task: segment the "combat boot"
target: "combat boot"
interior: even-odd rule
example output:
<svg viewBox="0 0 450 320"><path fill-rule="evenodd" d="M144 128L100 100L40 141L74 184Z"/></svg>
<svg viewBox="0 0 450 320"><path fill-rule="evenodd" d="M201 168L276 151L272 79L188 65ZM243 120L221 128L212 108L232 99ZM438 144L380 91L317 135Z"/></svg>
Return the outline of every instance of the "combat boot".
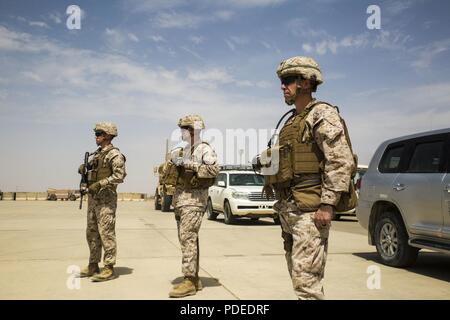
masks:
<svg viewBox="0 0 450 320"><path fill-rule="evenodd" d="M114 270L113 266L105 265L105 266L100 273L96 274L95 275L91 277L91 281L94 282L101 282L110 280L115 278Z"/></svg>
<svg viewBox="0 0 450 320"><path fill-rule="evenodd" d="M185 279L179 284L173 287L169 294L169 297L174 298L179 298L188 296L193 295L195 295L197 291L196 286L194 281L196 280L195 278L191 277L185 277Z"/></svg>
<svg viewBox="0 0 450 320"><path fill-rule="evenodd" d="M99 267L97 263L89 263L89 265L81 270L80 274L79 275L80 278L90 277L100 272L100 271Z"/></svg>
<svg viewBox="0 0 450 320"><path fill-rule="evenodd" d="M197 278L193 278L193 281L195 285L196 289L196 291L201 291L203 289L203 285L200 279L200 277L195 277ZM181 285L184 282L181 282L179 283L175 285L174 284L174 289Z"/></svg>

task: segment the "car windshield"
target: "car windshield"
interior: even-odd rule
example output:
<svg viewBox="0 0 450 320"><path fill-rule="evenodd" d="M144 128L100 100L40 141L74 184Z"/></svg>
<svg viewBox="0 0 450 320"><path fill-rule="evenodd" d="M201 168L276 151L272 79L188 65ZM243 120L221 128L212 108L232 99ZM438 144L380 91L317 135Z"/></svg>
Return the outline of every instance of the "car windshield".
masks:
<svg viewBox="0 0 450 320"><path fill-rule="evenodd" d="M264 177L260 175L252 174L230 174L230 185L233 186L263 186L264 184Z"/></svg>

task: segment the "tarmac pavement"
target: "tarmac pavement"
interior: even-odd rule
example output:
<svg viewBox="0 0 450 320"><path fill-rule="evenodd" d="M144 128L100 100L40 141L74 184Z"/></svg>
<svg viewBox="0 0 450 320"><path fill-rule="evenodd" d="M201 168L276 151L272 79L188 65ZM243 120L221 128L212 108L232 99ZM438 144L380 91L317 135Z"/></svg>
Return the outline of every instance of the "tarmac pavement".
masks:
<svg viewBox="0 0 450 320"><path fill-rule="evenodd" d="M165 213L153 210L153 202L119 202L117 214L117 229L118 252L116 271L118 278L112 281L93 283L88 279L77 279L72 273L88 264L88 249L85 237L86 217L86 203L82 211L78 210L78 202L20 201L0 201L0 299L167 299L172 284L181 280L181 257L173 212ZM196 295L185 299L295 299L285 261L280 228L269 219L254 221L243 219L236 225L225 225L220 217L215 221L208 221L205 216L200 233L201 268L200 275L205 288ZM325 292L328 299L450 299L450 255L421 251L417 263L409 269L398 269L385 266L377 261L375 248L367 244L367 235L354 218L343 217L341 221L333 221L329 243L329 250L325 278Z"/></svg>

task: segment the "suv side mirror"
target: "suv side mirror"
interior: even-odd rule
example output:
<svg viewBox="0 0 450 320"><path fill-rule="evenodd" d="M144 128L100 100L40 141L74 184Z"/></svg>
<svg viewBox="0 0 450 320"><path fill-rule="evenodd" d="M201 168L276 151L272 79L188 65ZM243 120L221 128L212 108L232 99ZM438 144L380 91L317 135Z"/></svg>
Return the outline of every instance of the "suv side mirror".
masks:
<svg viewBox="0 0 450 320"><path fill-rule="evenodd" d="M226 187L226 185L225 181L218 181L218 186L221 187Z"/></svg>

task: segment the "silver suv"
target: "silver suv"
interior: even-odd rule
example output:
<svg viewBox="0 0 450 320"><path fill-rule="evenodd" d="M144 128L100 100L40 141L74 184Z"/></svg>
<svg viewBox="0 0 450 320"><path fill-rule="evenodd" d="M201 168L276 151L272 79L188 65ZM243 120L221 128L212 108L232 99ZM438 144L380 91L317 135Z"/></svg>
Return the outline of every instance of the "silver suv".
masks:
<svg viewBox="0 0 450 320"><path fill-rule="evenodd" d="M368 236L369 244L375 245L380 258L384 264L396 267L404 267L412 265L415 261L419 250L425 248L450 254L450 128L412 135L387 141L381 144L375 153L363 178L356 212L360 225L368 230Z"/></svg>

